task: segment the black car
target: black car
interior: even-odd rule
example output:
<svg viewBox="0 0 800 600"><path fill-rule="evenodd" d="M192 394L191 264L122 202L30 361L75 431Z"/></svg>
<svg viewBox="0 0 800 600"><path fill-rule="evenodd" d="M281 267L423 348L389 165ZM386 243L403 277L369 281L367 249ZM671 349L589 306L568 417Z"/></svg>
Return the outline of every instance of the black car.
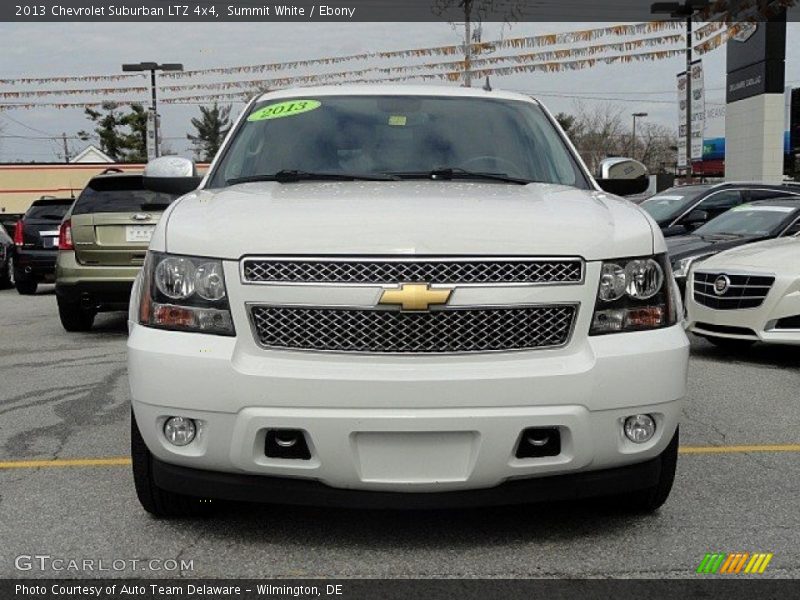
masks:
<svg viewBox="0 0 800 600"><path fill-rule="evenodd" d="M741 205L730 210L695 230L692 235L676 236L667 239L668 252L676 280L683 294L688 270L697 261L727 249L757 241L779 237L791 236L800 233L800 197L785 197L777 199L760 201Z"/></svg>
<svg viewBox="0 0 800 600"><path fill-rule="evenodd" d="M40 282L55 282L55 266L58 250L58 238L60 223L74 201L72 198L43 198L33 202L21 220L16 223L14 235L15 250L14 259L14 277L17 290L21 295L30 295L35 293Z"/></svg>
<svg viewBox="0 0 800 600"><path fill-rule="evenodd" d="M648 212L659 225L665 237L687 234L732 208L744 203L792 195L800 195L800 188L791 184L777 185L750 183L722 183L716 184L678 186L667 189L644 201L640 206Z"/></svg>
<svg viewBox="0 0 800 600"><path fill-rule="evenodd" d="M13 264L14 244L12 239L1 224L0 227L0 289L4 289L9 287L13 287L14 280L13 275Z"/></svg>

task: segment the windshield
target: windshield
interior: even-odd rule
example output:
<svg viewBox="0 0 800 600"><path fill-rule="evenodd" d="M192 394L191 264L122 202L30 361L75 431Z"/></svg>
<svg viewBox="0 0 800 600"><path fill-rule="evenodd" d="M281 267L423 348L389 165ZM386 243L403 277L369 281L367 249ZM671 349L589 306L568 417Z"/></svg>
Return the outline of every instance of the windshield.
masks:
<svg viewBox="0 0 800 600"><path fill-rule="evenodd" d="M645 210L658 222L670 221L676 218L690 206L703 192L708 191L706 187L678 187L669 189L644 201L640 206Z"/></svg>
<svg viewBox="0 0 800 600"><path fill-rule="evenodd" d="M467 172L502 175L515 178L588 188L589 184L563 141L542 109L534 103L473 97L383 96L319 96L265 101L255 105L234 134L233 140L210 179L209 187L223 187L236 180L272 175L285 171L373 176L426 177L434 170L453 169L452 176L469 177Z"/></svg>
<svg viewBox="0 0 800 600"><path fill-rule="evenodd" d="M744 204L734 208L721 215L694 231L695 235L705 235L724 234L750 236L768 235L779 226L795 211L794 207L762 205L748 205Z"/></svg>
<svg viewBox="0 0 800 600"><path fill-rule="evenodd" d="M142 185L141 178L126 178L120 184L112 187L120 187L127 186L127 189L96 189L92 187L88 187L83 190L75 204L72 214L77 215L95 213L124 213L144 211L162 211L179 196L142 189L136 189L137 185ZM109 185L101 184L105 188L113 188ZM131 182L130 179L134 179L136 183Z"/></svg>

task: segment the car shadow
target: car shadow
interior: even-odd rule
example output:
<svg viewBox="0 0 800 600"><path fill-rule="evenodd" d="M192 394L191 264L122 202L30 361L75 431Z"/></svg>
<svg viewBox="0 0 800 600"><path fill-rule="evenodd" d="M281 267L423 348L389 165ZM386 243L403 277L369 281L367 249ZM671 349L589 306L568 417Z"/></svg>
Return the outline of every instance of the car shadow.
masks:
<svg viewBox="0 0 800 600"><path fill-rule="evenodd" d="M127 337L128 333L127 313L123 312L111 312L107 313L99 313L96 317L94 325L88 335L95 334L99 334L118 335Z"/></svg>
<svg viewBox="0 0 800 600"><path fill-rule="evenodd" d="M698 336L690 335L692 358L696 358L735 363L745 363L781 369L800 366L800 360L797 346L786 345L757 343L749 347L734 350L721 348Z"/></svg>
<svg viewBox="0 0 800 600"><path fill-rule="evenodd" d="M233 530L241 540L257 543L266 539L281 539L283 543L300 547L307 546L340 548L342 544L375 549L456 549L463 547L505 545L516 539L523 543L535 539L546 541L568 540L593 535L607 535L611 532L641 525L651 519L658 519L657 515L640 515L635 519L609 502L589 500L567 502L446 510L376 510L226 503L222 504L213 519L196 522L206 538L229 539Z"/></svg>

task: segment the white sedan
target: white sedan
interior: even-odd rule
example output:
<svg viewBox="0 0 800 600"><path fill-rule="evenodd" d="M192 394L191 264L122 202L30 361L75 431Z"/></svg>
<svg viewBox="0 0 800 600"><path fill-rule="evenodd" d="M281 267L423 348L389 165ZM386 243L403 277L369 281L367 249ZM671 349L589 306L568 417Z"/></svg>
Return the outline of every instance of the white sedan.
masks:
<svg viewBox="0 0 800 600"><path fill-rule="evenodd" d="M769 343L800 344L800 238L796 235L790 238L782 238L746 245L720 253L703 261L691 271L687 289L687 329L719 346L732 348L747 346L757 341Z"/></svg>

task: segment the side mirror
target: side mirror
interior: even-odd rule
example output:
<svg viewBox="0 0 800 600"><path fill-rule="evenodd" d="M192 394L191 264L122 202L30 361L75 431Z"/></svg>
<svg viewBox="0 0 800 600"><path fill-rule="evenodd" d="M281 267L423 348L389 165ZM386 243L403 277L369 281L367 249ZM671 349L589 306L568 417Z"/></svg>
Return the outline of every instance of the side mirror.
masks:
<svg viewBox="0 0 800 600"><path fill-rule="evenodd" d="M194 161L183 157L173 156L165 156L151 160L145 167L143 177L143 184L146 189L157 192L182 195L197 189L203 177L198 175Z"/></svg>
<svg viewBox="0 0 800 600"><path fill-rule="evenodd" d="M638 161L628 158L617 157L604 159L599 165L599 176L596 180L598 184L604 191L621 196L628 196L643 193L648 190L650 183L645 165Z"/></svg>
<svg viewBox="0 0 800 600"><path fill-rule="evenodd" d="M708 213L703 210L696 209L690 212L683 220L683 224L691 227L696 228L708 221L709 217Z"/></svg>
<svg viewBox="0 0 800 600"><path fill-rule="evenodd" d="M684 225L680 224L676 224L665 228L661 231L665 237L667 237L685 234L688 230Z"/></svg>

